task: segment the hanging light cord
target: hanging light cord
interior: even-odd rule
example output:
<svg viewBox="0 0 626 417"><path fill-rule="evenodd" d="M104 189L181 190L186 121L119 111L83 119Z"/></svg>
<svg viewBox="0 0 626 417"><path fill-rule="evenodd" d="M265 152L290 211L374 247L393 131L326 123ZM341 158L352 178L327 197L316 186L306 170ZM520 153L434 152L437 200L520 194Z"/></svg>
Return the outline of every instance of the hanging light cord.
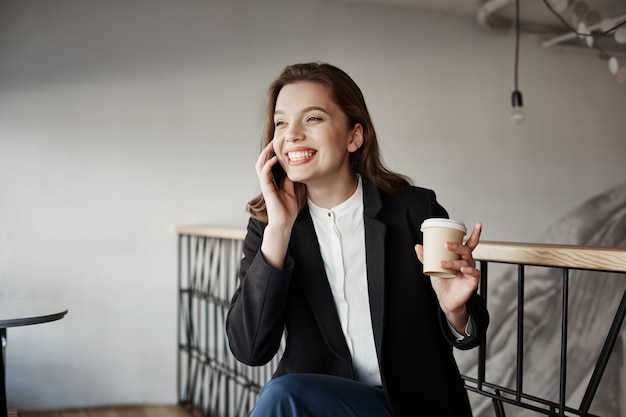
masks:
<svg viewBox="0 0 626 417"><path fill-rule="evenodd" d="M514 89L511 95L511 101L512 109L511 120L516 124L522 123L524 119L524 115L522 111L523 103L522 95L518 88L519 59L520 39L520 0L515 0L515 48L514 71Z"/></svg>
<svg viewBox="0 0 626 417"><path fill-rule="evenodd" d="M514 90L518 92L518 75L519 59L520 37L520 7L519 0L515 0L515 50L514 73Z"/></svg>

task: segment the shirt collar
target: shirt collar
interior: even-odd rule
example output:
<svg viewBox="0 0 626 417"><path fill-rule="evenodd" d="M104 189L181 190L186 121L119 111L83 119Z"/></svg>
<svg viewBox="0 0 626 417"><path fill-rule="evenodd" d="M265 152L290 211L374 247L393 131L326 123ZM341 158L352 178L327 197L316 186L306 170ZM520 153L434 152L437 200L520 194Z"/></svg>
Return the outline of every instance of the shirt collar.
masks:
<svg viewBox="0 0 626 417"><path fill-rule="evenodd" d="M354 211L363 207L363 188L361 176L357 174L358 182L357 188L353 194L348 199L331 209L327 209L317 206L308 198L308 205L312 216L327 218L330 211L335 217L340 217L354 212Z"/></svg>

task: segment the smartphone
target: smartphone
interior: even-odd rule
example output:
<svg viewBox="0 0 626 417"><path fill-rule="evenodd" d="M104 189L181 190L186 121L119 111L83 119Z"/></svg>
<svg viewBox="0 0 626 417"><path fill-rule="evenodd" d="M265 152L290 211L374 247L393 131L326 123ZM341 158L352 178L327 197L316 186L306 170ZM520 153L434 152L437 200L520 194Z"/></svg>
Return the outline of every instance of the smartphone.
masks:
<svg viewBox="0 0 626 417"><path fill-rule="evenodd" d="M282 185L283 181L286 176L286 173L280 163L281 162L277 162L272 166L271 173L271 177L273 182L276 189L280 189Z"/></svg>

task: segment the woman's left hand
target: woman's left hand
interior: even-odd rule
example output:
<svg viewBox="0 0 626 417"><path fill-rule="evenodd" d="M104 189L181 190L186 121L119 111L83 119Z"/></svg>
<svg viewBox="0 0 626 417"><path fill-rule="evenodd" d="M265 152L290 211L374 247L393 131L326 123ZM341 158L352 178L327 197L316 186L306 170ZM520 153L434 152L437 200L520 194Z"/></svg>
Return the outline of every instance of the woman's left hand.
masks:
<svg viewBox="0 0 626 417"><path fill-rule="evenodd" d="M448 242L447 249L460 255L460 259L453 261L441 261L441 267L455 271L455 278L443 278L432 276L431 281L434 290L438 298L441 307L450 323L459 333L463 334L469 316L466 307L466 303L478 287L480 276L480 270L476 269L476 262L472 256L472 252L479 242L483 224L477 223L467 241L463 244ZM418 244L415 249L418 258L423 264L423 246Z"/></svg>

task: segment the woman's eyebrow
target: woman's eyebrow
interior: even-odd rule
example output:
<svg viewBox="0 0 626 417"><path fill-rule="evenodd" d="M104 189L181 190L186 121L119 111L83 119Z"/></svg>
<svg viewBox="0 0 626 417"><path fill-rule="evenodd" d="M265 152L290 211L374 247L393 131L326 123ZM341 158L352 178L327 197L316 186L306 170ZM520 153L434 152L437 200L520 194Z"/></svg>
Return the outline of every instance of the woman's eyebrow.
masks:
<svg viewBox="0 0 626 417"><path fill-rule="evenodd" d="M327 114L329 114L329 113L324 107L316 106L310 106L301 110L301 113L305 113L314 110L321 111ZM283 114L285 114L285 112L279 109L277 109L274 111L274 115Z"/></svg>

